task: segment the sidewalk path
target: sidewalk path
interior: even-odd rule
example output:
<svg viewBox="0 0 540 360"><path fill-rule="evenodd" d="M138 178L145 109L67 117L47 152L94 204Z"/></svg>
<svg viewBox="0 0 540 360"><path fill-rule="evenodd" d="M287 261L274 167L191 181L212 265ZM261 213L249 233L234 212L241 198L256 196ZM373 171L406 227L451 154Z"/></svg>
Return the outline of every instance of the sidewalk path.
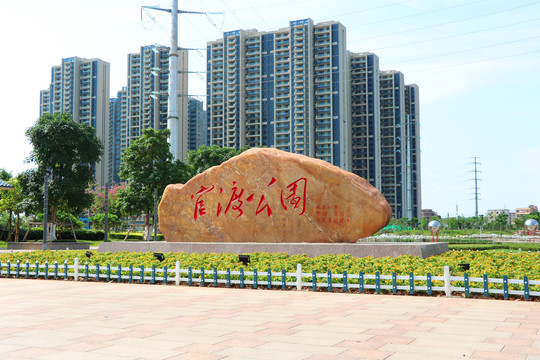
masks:
<svg viewBox="0 0 540 360"><path fill-rule="evenodd" d="M329 293L324 292L207 288L168 285L151 285L16 279L1 278L0 286L0 359L100 359L258 359L465 359L540 359L540 302L511 301L433 297Z"/></svg>

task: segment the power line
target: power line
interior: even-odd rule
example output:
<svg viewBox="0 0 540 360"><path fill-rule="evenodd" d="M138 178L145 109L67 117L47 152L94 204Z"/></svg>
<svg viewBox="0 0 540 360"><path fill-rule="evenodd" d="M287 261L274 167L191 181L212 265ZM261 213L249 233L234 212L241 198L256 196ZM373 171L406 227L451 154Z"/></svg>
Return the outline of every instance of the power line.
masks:
<svg viewBox="0 0 540 360"><path fill-rule="evenodd" d="M413 17L445 11L451 9L467 6L473 5L477 3L487 1L485 0L478 0L473 2L467 2L460 4L451 6L418 13L392 18L390 18L369 23L363 23L358 25L354 27L362 27L367 26L400 20Z"/></svg>
<svg viewBox="0 0 540 360"><path fill-rule="evenodd" d="M427 59L456 54L469 52L494 47L530 40L540 38L540 34L539 36L535 36L527 38L513 40L505 42L498 43L484 46L461 50L445 53L428 56L424 56L420 58L415 58L407 60L400 61L389 64L388 66L392 66L392 65L410 62Z"/></svg>
<svg viewBox="0 0 540 360"><path fill-rule="evenodd" d="M332 20L338 17L356 14L359 13L363 13L374 10L378 10L378 9L390 7L403 4L406 3L411 2L411 0L404 0L406 1L402 1L384 5L374 7L351 12L348 12L343 14L335 15L331 17L324 18L318 19L319 21Z"/></svg>
<svg viewBox="0 0 540 360"><path fill-rule="evenodd" d="M413 32L437 27L444 25L452 24L488 16L510 11L521 8L538 4L540 2L536 2L509 8L500 10L492 12L455 20L447 22L415 28L402 30L398 32L389 33L367 38L359 39L351 42L351 43L369 40L387 37L389 36L398 35L405 33Z"/></svg>
<svg viewBox="0 0 540 360"><path fill-rule="evenodd" d="M407 73L414 73L434 70L438 70L444 68L467 65L478 63L493 61L512 57L524 55L540 52L540 48L535 50L525 52L512 54L504 56L489 58L473 61L458 63L439 66L426 69L412 70L407 71Z"/></svg>
<svg viewBox="0 0 540 360"><path fill-rule="evenodd" d="M488 31L501 29L507 27L523 24L540 20L540 18L532 19L503 25L484 29L446 36L424 40L406 43L403 43L396 45L384 47L374 49L373 51L392 49L402 47L408 47L414 45L435 41L442 40L479 33Z"/></svg>

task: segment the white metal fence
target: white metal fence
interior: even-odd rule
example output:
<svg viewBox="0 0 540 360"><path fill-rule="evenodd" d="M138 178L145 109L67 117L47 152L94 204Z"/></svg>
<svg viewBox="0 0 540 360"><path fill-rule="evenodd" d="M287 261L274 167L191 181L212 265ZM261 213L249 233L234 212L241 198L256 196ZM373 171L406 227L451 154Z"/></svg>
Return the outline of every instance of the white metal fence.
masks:
<svg viewBox="0 0 540 360"><path fill-rule="evenodd" d="M295 272L264 270L230 270L181 268L179 260L174 268L148 268L131 265L127 267L103 265L80 264L77 257L72 266L67 263L59 264L20 262L12 263L8 262L0 264L0 276L11 278L62 279L104 281L174 284L181 284L207 286L246 287L257 288L280 289L295 288L299 290L305 289L347 292L353 290L361 293L369 290L378 293L391 293L395 294L399 291L404 291L410 294L424 294L431 295L435 292L444 292L448 297L453 293L463 293L467 298L472 293L481 293L486 297L501 293L506 300L510 295L523 296L525 300L540 296L540 280L529 280L526 275L523 279L489 278L486 274L482 277L469 277L467 273L462 276L451 276L449 266L444 267L444 276L418 275L398 275L394 273L389 275L356 273L325 273L304 273L299 263Z"/></svg>

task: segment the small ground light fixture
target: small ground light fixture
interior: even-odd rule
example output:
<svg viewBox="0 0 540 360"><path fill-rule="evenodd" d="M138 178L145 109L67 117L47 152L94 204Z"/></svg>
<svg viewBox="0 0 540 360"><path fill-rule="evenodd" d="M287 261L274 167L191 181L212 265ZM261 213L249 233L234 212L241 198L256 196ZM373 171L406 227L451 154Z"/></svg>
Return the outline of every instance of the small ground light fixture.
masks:
<svg viewBox="0 0 540 360"><path fill-rule="evenodd" d="M459 263L461 264L457 264L465 271L468 271L470 268L470 264L468 263Z"/></svg>
<svg viewBox="0 0 540 360"><path fill-rule="evenodd" d="M161 262L164 261L165 258L163 253L153 253L153 255L157 260Z"/></svg>
<svg viewBox="0 0 540 360"><path fill-rule="evenodd" d="M92 258L90 257L94 254L90 251L86 251L85 255L87 256L85 257Z"/></svg>
<svg viewBox="0 0 540 360"><path fill-rule="evenodd" d="M239 262L243 263L244 266L248 266L246 265L250 263L250 256L248 255L239 255Z"/></svg>

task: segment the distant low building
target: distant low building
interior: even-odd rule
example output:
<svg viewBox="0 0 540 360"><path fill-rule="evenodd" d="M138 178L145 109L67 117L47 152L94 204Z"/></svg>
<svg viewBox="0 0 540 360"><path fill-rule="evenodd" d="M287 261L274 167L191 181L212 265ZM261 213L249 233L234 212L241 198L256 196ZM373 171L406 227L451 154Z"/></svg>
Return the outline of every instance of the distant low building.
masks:
<svg viewBox="0 0 540 360"><path fill-rule="evenodd" d="M534 205L530 205L529 207L525 208L516 208L516 216L525 216L530 214L533 212L538 212L538 207Z"/></svg>
<svg viewBox="0 0 540 360"><path fill-rule="evenodd" d="M496 218L500 215L507 215L507 224L511 225L511 218L509 209L495 209L493 210L489 210L487 211L487 215L488 221L495 221Z"/></svg>
<svg viewBox="0 0 540 360"><path fill-rule="evenodd" d="M429 220L433 217L438 216L438 214L434 211L431 209L422 209L421 214L422 212L422 218Z"/></svg>

